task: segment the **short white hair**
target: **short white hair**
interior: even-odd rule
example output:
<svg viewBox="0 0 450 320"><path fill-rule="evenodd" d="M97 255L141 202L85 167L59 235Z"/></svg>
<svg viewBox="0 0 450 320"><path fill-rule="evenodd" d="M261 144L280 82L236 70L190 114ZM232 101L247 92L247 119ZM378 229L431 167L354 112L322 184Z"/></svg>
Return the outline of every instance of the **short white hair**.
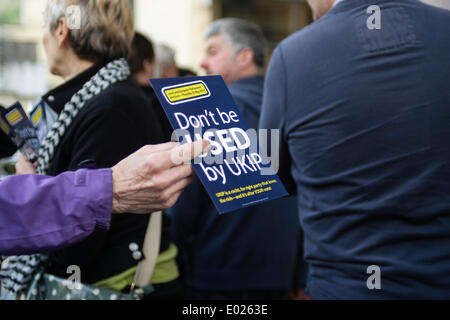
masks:
<svg viewBox="0 0 450 320"><path fill-rule="evenodd" d="M266 65L268 54L268 47L266 38L265 38L261 29L258 25L241 19L233 18L225 18L214 21L208 28L205 33L205 40L216 35L222 35L224 38L232 48L235 54L245 49L249 49L253 51L254 55L253 63L262 70Z"/></svg>
<svg viewBox="0 0 450 320"><path fill-rule="evenodd" d="M176 66L176 62L175 57L176 53L175 50L166 44L162 43L157 43L155 46L155 64L154 77L157 78L162 76L163 68L163 67L167 67Z"/></svg>

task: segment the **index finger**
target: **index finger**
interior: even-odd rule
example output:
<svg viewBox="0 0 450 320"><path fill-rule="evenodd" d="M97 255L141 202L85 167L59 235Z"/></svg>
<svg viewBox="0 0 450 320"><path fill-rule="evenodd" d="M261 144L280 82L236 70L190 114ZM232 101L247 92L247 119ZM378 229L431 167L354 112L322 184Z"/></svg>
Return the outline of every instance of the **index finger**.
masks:
<svg viewBox="0 0 450 320"><path fill-rule="evenodd" d="M151 145L152 149L150 150L153 152L162 152L166 151L171 150L175 147L179 145L179 143L177 142L168 142L164 143L155 145Z"/></svg>
<svg viewBox="0 0 450 320"><path fill-rule="evenodd" d="M182 145L179 145L171 150L170 155L170 159L168 168L176 166L183 164L188 164L192 160L197 157L208 152L211 148L210 143L206 140L201 140L193 143L186 144Z"/></svg>

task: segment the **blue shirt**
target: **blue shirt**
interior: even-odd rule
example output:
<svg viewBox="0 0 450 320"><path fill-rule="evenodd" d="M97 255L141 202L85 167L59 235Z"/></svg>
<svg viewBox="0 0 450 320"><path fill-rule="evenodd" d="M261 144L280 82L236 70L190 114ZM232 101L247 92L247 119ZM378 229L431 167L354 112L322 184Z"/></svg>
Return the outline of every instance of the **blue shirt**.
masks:
<svg viewBox="0 0 450 320"><path fill-rule="evenodd" d="M305 257L310 266L308 293L315 299L450 298L450 36L450 11L435 8L414 0L381 0L376 3L381 9L381 30L367 28L368 10L373 0L346 0L333 7L330 12L316 22L291 36L280 44L274 54L267 74L261 122L261 128L280 128L282 136L281 155L282 161L280 175L285 178L285 184L297 189L301 223L305 234ZM366 272L372 264L380 267L381 290L370 290L366 283L372 274Z"/></svg>

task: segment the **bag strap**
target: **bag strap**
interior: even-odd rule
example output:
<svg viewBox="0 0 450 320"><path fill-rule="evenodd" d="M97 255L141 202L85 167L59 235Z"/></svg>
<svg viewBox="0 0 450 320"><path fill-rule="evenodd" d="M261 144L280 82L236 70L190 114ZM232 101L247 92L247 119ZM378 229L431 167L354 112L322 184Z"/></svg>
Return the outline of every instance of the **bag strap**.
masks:
<svg viewBox="0 0 450 320"><path fill-rule="evenodd" d="M162 220L162 212L160 211L158 212L152 213L147 229L144 241L143 252L145 259L138 264L131 290L134 290L135 287L142 288L146 286L150 283L155 267L158 255L159 255L161 238Z"/></svg>

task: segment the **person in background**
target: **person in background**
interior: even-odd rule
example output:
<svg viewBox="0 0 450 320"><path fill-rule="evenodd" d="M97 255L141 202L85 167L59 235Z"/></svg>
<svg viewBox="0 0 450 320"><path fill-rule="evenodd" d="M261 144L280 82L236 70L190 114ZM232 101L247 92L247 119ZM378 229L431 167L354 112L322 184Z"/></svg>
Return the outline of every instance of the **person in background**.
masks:
<svg viewBox="0 0 450 320"><path fill-rule="evenodd" d="M177 65L175 59L175 50L171 48L171 47L167 45L162 43L158 43L155 47L156 64L155 65L154 78L175 78L180 76Z"/></svg>
<svg viewBox="0 0 450 320"><path fill-rule="evenodd" d="M163 141L171 141L172 133L173 131L169 121L150 83L149 79L154 78L155 64L155 60L154 47L152 41L139 32L136 32L133 39L130 51L127 58L131 73L131 77L142 89L149 100L148 104L157 116L155 119L151 119L151 121L157 121L163 130Z"/></svg>
<svg viewBox="0 0 450 320"><path fill-rule="evenodd" d="M450 259L450 89L450 11L427 5L417 0L326 0L308 0L317 21L282 41L274 52L267 74L260 128L278 128L282 130L280 149L280 177L298 193L298 205L305 237L305 256L310 268L306 291L312 299L450 299Z"/></svg>
<svg viewBox="0 0 450 320"><path fill-rule="evenodd" d="M134 35L133 16L128 0L109 1L105 0L47 0L45 12L45 25L43 41L51 73L64 78L65 83L44 95L38 108L45 107L45 114L57 120L50 124L44 119L40 119L37 125L47 127L47 133L42 140L40 154L38 172L53 176L60 174L65 171L83 168L106 168L114 165L126 156L147 144L157 144L163 142L162 129L153 120L156 116L150 108L145 107L147 100L141 89L129 78L130 72L126 59ZM110 230L97 230L84 240L74 245L52 252L49 256L49 262L46 272L61 277L65 277L68 266L77 265L82 269L81 282L113 290L129 292L139 260L132 248L142 248L150 215L125 214L112 216ZM156 290L151 296L156 298L177 296L176 284L172 289L165 286L178 278L178 271L175 259L177 253L176 247L171 245L168 234L161 241L160 252L151 281ZM77 5L81 14L80 28L70 28L68 17L68 6Z"/></svg>
<svg viewBox="0 0 450 320"><path fill-rule="evenodd" d="M207 143L200 146L196 143L180 146L176 143L164 144L144 147L110 169L82 170L64 173L55 177L39 175L23 175L11 176L0 181L0 255L12 255L48 252L77 242L88 236L97 229L108 229L111 221L111 213L118 214L125 212L146 214L171 207L179 196L182 189L192 181L193 172L190 160L203 153L202 148L207 148ZM26 172L33 172L34 168L30 163L21 161L17 171ZM173 162L171 157L178 155L180 150L183 157L182 161ZM158 190L170 188L165 195Z"/></svg>
<svg viewBox="0 0 450 320"><path fill-rule="evenodd" d="M204 57L200 65L208 75L221 75L228 87L240 111L251 128L257 129L260 115L264 82L264 75L268 54L267 42L262 32L258 26L240 19L230 18L226 18L214 22L207 30L205 34Z"/></svg>
<svg viewBox="0 0 450 320"><path fill-rule="evenodd" d="M172 218L172 234L179 248L184 280L187 287L188 297L194 299L287 299L290 291L296 287L294 276L300 274L296 264L301 256L301 236L295 198L276 200L260 205L241 209L225 215L220 215L209 198L205 197L205 191L197 177L191 186L185 190L175 205L167 211ZM223 19L213 23L206 32L205 58L201 64L208 74L219 74L224 78L244 118L251 128L257 129L261 105L267 49L266 41L259 27L246 21L235 19Z"/></svg>

